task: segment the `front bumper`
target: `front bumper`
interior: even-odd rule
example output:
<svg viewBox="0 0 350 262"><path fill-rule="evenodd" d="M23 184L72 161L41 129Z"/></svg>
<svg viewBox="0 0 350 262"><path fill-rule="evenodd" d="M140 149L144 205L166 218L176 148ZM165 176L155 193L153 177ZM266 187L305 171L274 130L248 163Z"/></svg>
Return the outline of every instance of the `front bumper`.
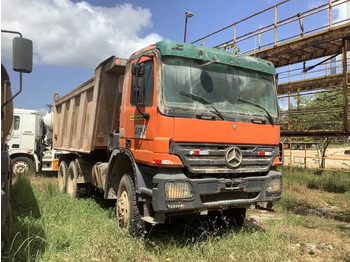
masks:
<svg viewBox="0 0 350 262"><path fill-rule="evenodd" d="M267 175L263 176L242 177L233 179L215 178L189 179L180 169L171 170L162 170L152 178L155 186L152 190L152 201L153 209L157 212L173 212L201 211L232 207L243 207L260 202L267 202L276 201L281 198L281 190L271 192L267 192L267 188L270 181L274 179L280 179L282 182L282 176L280 172L274 171L269 171ZM194 196L190 199L167 199L165 189L166 182L177 182L188 182L192 187Z"/></svg>

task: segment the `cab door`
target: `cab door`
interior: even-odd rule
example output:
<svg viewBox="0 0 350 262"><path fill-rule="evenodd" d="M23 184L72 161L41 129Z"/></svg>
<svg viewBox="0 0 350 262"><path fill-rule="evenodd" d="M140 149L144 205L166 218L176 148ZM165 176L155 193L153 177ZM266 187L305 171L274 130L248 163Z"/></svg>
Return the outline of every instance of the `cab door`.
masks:
<svg viewBox="0 0 350 262"><path fill-rule="evenodd" d="M139 105L140 111L149 114L149 120L146 120L141 113L139 113L135 103L132 103L132 93L131 88L135 79L132 74L132 64L138 62L136 60L129 64L129 73L127 85L124 82L123 99L121 114L121 124L120 128L121 136L121 146L131 150L136 160L140 162L149 163L152 159L154 139L156 135L157 116L156 95L156 67L155 58L144 57L146 59L141 59L141 63L144 64L144 76L143 74L144 84L143 101Z"/></svg>
<svg viewBox="0 0 350 262"><path fill-rule="evenodd" d="M15 114L13 118L13 132L8 144L9 146L9 150L11 151L15 150L20 149L21 141L22 137L21 122L22 122L21 119L22 118L19 114Z"/></svg>

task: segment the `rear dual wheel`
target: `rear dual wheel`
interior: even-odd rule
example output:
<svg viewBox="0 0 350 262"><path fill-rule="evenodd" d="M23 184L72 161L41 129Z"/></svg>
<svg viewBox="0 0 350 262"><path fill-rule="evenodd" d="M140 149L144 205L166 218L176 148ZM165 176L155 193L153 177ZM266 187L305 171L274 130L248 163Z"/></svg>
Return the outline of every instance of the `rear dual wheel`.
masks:
<svg viewBox="0 0 350 262"><path fill-rule="evenodd" d="M58 184L60 192L65 192L66 190L66 184L67 178L68 166L66 162L62 160L59 166L58 173Z"/></svg>
<svg viewBox="0 0 350 262"><path fill-rule="evenodd" d="M76 161L71 161L68 168L67 177L67 183L66 192L69 196L73 198L77 197L77 189L78 185L77 184L78 172L78 168L75 162Z"/></svg>
<svg viewBox="0 0 350 262"><path fill-rule="evenodd" d="M70 162L69 167L65 161L62 161L59 167L58 174L58 182L59 188L61 192L66 192L69 196L73 198L80 197L86 197L90 196L91 192L91 184L89 183L77 183L79 173L77 164L74 160Z"/></svg>

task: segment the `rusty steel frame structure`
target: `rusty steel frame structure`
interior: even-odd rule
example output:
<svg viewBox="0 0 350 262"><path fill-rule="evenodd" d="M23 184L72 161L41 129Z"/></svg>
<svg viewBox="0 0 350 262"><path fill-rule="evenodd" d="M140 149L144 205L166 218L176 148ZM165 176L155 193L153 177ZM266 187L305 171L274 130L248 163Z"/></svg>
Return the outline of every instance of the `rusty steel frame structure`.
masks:
<svg viewBox="0 0 350 262"><path fill-rule="evenodd" d="M350 163L350 155L342 155L340 152L336 157L335 155L327 156L323 156L319 149L316 147L312 148L314 144L316 144L319 142L317 138L310 139L310 137L288 137L284 143L284 165L289 167L292 172L293 166L297 166L302 167L305 169L311 169L327 171L338 171L340 170L345 173L350 173L349 165ZM340 163L340 167L329 168L329 164L330 160L335 166L334 162L338 162L338 166ZM321 168L320 165L321 161L324 161L324 168ZM335 140L343 138L344 140L348 140L348 138L341 137L337 137ZM294 161L297 159L303 159L302 163ZM312 160L311 167L307 162L308 159ZM334 140L335 144L339 143L341 144L346 141L341 141L335 142ZM316 149L317 153L313 152L309 152ZM344 165L348 168L344 168L343 164ZM318 161L316 163L314 161ZM314 165L316 164L316 167ZM328 166L328 168L325 167Z"/></svg>
<svg viewBox="0 0 350 262"><path fill-rule="evenodd" d="M305 75L308 70L305 65L311 60L324 58L326 67L325 71L325 75L319 75L313 78L305 78L301 80L293 81L281 82L277 79L277 91L279 99L284 98L288 100L287 109L281 109L281 135L286 136L323 136L327 135L346 136L350 136L349 119L349 89L348 91L349 83L348 60L347 53L350 49L350 18L339 21L333 21L333 8L345 4L350 5L350 0L328 0L326 3L284 19L277 22L277 11L279 6L291 0L285 0L272 6L247 17L196 40L191 44L200 43L205 46L206 39L226 30L233 30L233 38L215 46L215 48L227 50L237 54L237 44L252 38L258 38L258 46L251 50L246 50L241 53L271 61L278 70L282 67L288 66L289 77L291 73L291 65L303 63L304 67L302 71ZM321 108L310 108L300 107L300 101L302 96L313 95L324 92L331 92L342 96L342 105L331 105ZM338 119L328 120L331 122L337 120L342 125L330 125L330 127L321 129L310 126L301 125L300 122L301 115L322 114L327 112L342 118ZM247 21L270 10L274 11L273 23L244 34L237 36L237 26L242 23ZM328 12L328 24L306 31L304 18L313 16L322 12ZM290 36L286 38L278 40L277 35L279 28L293 22L297 23L299 34ZM337 55L341 55L341 73L335 74L328 74L327 61L330 57L334 57ZM273 40L263 46L261 41L262 35L273 31ZM316 67L324 62L320 62L310 68ZM283 125L284 119L287 119L287 124ZM295 106L290 100L294 100ZM292 125L293 120L296 124ZM311 122L304 119L305 122ZM320 121L329 121L324 119Z"/></svg>

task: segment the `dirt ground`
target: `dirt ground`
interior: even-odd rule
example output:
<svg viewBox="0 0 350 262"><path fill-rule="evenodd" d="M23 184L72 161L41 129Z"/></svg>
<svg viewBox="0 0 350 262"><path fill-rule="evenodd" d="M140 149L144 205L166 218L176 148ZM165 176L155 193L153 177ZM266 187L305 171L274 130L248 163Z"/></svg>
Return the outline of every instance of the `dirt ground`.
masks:
<svg viewBox="0 0 350 262"><path fill-rule="evenodd" d="M306 167L309 168L317 168L321 159L319 154L315 146L312 147L305 150L296 150L284 149L284 165L287 166L293 165L292 166ZM350 171L350 155L343 153L347 150L350 150L350 146L344 146L334 147L334 146L327 149L326 154L326 159L325 161L326 165L326 169L337 169L337 170L341 169Z"/></svg>

